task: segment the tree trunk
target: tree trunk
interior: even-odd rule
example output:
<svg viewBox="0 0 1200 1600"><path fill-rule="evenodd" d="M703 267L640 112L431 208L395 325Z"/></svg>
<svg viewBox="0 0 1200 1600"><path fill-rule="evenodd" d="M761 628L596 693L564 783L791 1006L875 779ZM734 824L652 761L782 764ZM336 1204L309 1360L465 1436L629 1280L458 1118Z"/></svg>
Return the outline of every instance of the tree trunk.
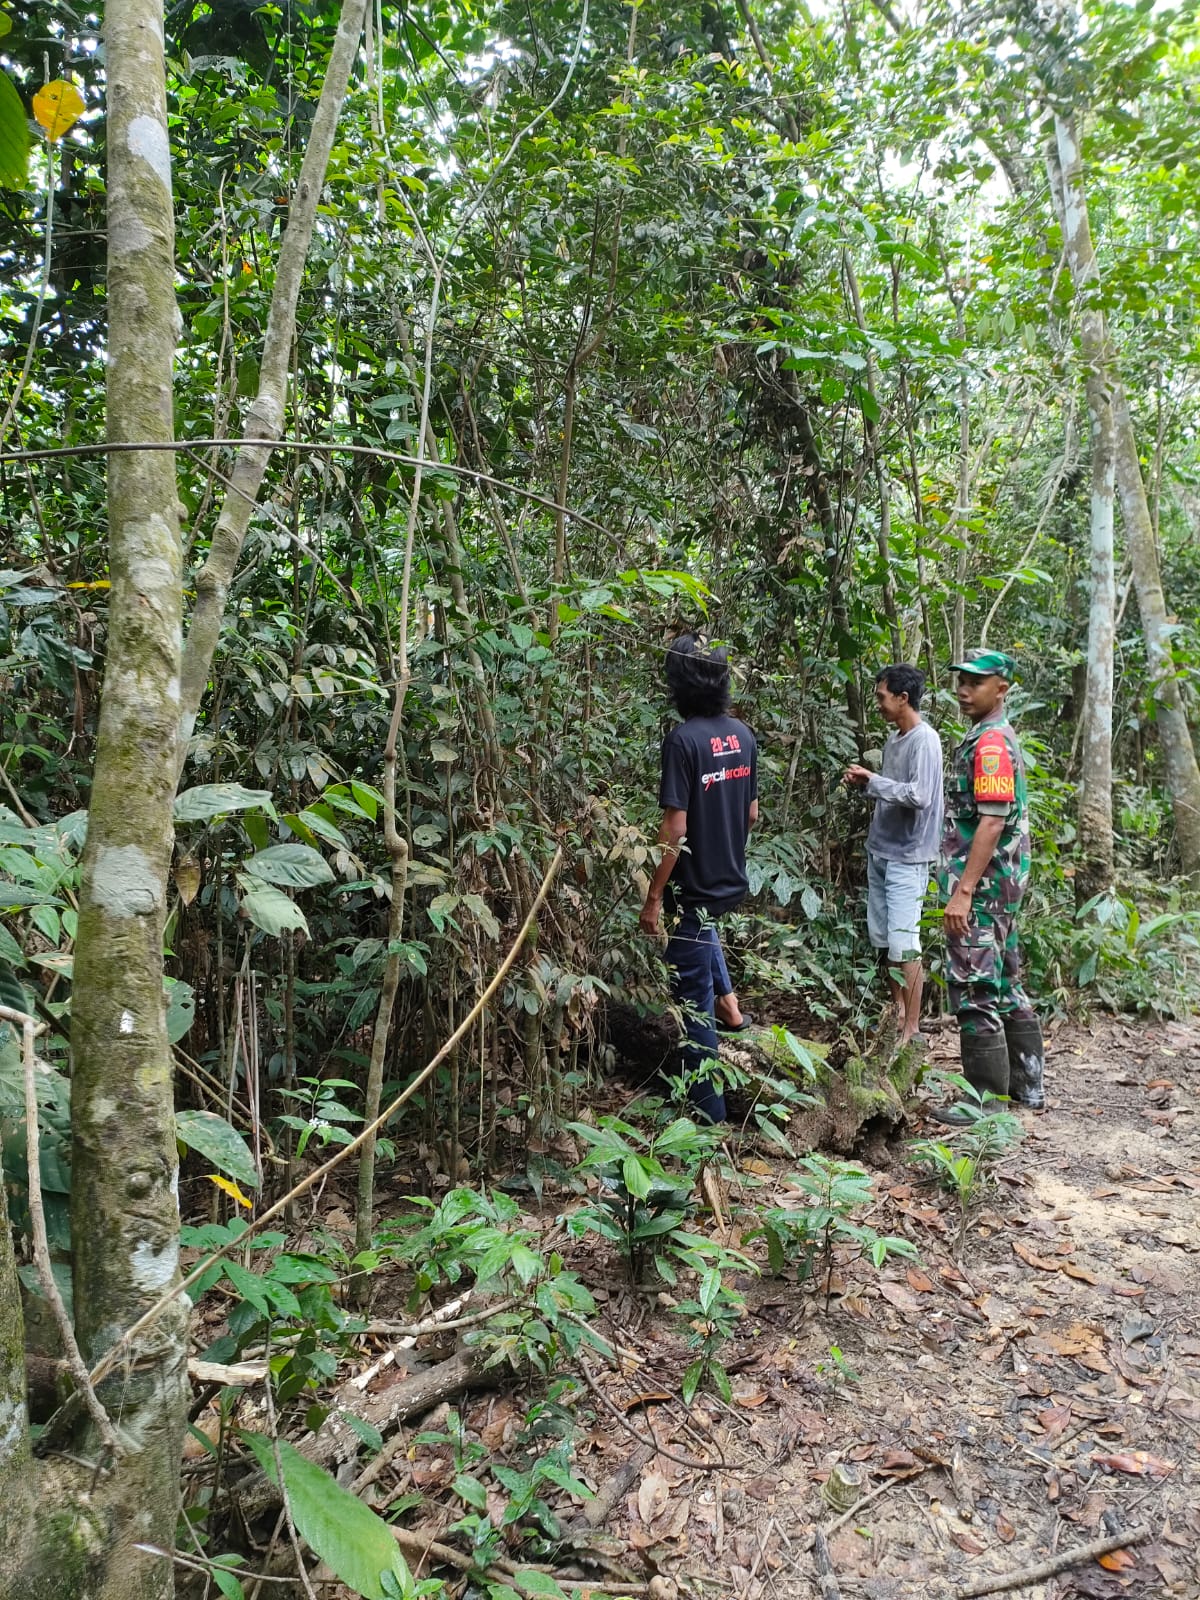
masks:
<svg viewBox="0 0 1200 1600"><path fill-rule="evenodd" d="M239 452L207 558L196 580L197 595L184 652L177 766L182 769L218 641L228 595L275 440L282 434L299 293L319 202L343 102L361 38L367 0L346 0L317 106L299 178L289 207L288 225L281 244L262 355L258 392L242 426L245 445Z"/></svg>
<svg viewBox="0 0 1200 1600"><path fill-rule="evenodd" d="M1115 482L1114 432L1111 403L1101 380L1092 383L1089 366L1089 386L1099 392L1088 400L1092 434L1092 470L1090 534L1091 588L1087 643L1086 684L1081 733L1082 752L1078 810L1080 854L1075 886L1078 907L1113 884L1114 871L1112 784L1112 748L1115 593L1113 534Z"/></svg>
<svg viewBox="0 0 1200 1600"><path fill-rule="evenodd" d="M108 479L110 596L108 649L82 877L72 1007L72 1225L76 1330L85 1359L95 1363L177 1278L179 1223L172 1081L162 976L162 939L170 858L181 662L181 553L173 456L168 450L113 454ZM97 1391L120 1439L120 1454L110 1461L89 1419L77 1419L67 1455L35 1464L28 1517L5 1544L5 1593L29 1600L167 1600L174 1590L172 1564L138 1547L174 1543L179 1499L179 1465L185 1419L187 1302L174 1301ZM172 442L172 370L178 313L174 295L174 234L160 0L111 0L106 17L108 212L108 435L111 442ZM15 1335L14 1311L4 1318L5 1335Z"/></svg>
<svg viewBox="0 0 1200 1600"><path fill-rule="evenodd" d="M1141 472L1136 439L1115 350L1102 312L1093 305L1100 283L1091 234L1084 182L1080 141L1074 117L1059 107L1055 113L1055 144L1047 160L1073 283L1086 308L1080 334L1094 345L1091 354L1083 347L1089 370L1089 406L1094 385L1102 384L1111 398L1115 476L1144 635L1167 785L1171 796L1182 869L1189 876L1200 876L1200 775L1171 651L1171 630L1162 583L1156 543Z"/></svg>

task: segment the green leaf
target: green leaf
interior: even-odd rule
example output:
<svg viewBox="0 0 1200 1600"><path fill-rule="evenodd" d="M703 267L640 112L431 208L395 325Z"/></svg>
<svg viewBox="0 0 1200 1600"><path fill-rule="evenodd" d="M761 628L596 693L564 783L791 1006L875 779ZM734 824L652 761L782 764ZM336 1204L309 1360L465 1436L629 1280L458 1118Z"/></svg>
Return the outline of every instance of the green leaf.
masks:
<svg viewBox="0 0 1200 1600"><path fill-rule="evenodd" d="M26 187L30 139L26 113L16 89L6 73L0 70L0 188L19 190Z"/></svg>
<svg viewBox="0 0 1200 1600"><path fill-rule="evenodd" d="M261 1277L235 1262L226 1260L221 1263L223 1272L241 1296L265 1317L270 1317L272 1310L272 1302L266 1285Z"/></svg>
<svg viewBox="0 0 1200 1600"><path fill-rule="evenodd" d="M164 977L167 999L166 1025L170 1044L174 1044L180 1041L191 1028L195 1013L195 993L191 985L181 980Z"/></svg>
<svg viewBox="0 0 1200 1600"><path fill-rule="evenodd" d="M685 1405L690 1405L698 1389L703 1372L703 1360L697 1359L686 1370L682 1381L681 1394Z"/></svg>
<svg viewBox="0 0 1200 1600"><path fill-rule="evenodd" d="M246 876L239 879L242 889L242 908L246 915L255 925L271 936L278 936L286 929L298 929L308 933L307 923L301 909L281 890Z"/></svg>
<svg viewBox="0 0 1200 1600"><path fill-rule="evenodd" d="M644 1199L649 1195L651 1188L651 1178L638 1157L632 1155L625 1158L622 1164L624 1183L629 1193L638 1199Z"/></svg>
<svg viewBox="0 0 1200 1600"><path fill-rule="evenodd" d="M0 909L13 909L43 906L59 907L63 905L63 901L53 896L32 888L23 887L9 882L0 882Z"/></svg>
<svg viewBox="0 0 1200 1600"><path fill-rule="evenodd" d="M174 801L174 819L176 823L207 821L216 816L255 810L263 810L273 817L275 813L271 792L250 790L237 783L220 783L194 787L179 794Z"/></svg>
<svg viewBox="0 0 1200 1600"><path fill-rule="evenodd" d="M526 1594L548 1597L548 1600L567 1600L558 1582L550 1575L535 1568L517 1568L514 1577Z"/></svg>
<svg viewBox="0 0 1200 1600"><path fill-rule="evenodd" d="M453 1485L453 1490L464 1502L480 1513L485 1513L487 1509L487 1494L485 1486L479 1479L468 1474L461 1473L456 1476Z"/></svg>
<svg viewBox="0 0 1200 1600"><path fill-rule="evenodd" d="M277 1444L280 1465L296 1529L315 1554L328 1565L341 1581L367 1600L386 1600L382 1573L392 1573L407 1591L411 1583L410 1575L385 1523L360 1500L339 1485L329 1473L302 1455L282 1438ZM280 1484L272 1441L262 1434L245 1433L241 1435L272 1482Z"/></svg>
<svg viewBox="0 0 1200 1600"><path fill-rule="evenodd" d="M212 1575L217 1586L226 1600L245 1600L245 1593L241 1584L235 1575L219 1568L212 1568Z"/></svg>
<svg viewBox="0 0 1200 1600"><path fill-rule="evenodd" d="M707 1269L702 1276L699 1288L698 1299L702 1310L707 1314L722 1288L720 1271L716 1267Z"/></svg>
<svg viewBox="0 0 1200 1600"><path fill-rule="evenodd" d="M307 888L332 881L334 876L332 869L318 851L307 845L295 843L274 845L256 852L245 864L245 869L255 877L269 883L297 889Z"/></svg>
<svg viewBox="0 0 1200 1600"><path fill-rule="evenodd" d="M243 1188L257 1188L258 1178L249 1150L241 1136L229 1122L215 1113L197 1110L182 1110L175 1113L176 1138L190 1149L194 1149L221 1172L232 1178Z"/></svg>

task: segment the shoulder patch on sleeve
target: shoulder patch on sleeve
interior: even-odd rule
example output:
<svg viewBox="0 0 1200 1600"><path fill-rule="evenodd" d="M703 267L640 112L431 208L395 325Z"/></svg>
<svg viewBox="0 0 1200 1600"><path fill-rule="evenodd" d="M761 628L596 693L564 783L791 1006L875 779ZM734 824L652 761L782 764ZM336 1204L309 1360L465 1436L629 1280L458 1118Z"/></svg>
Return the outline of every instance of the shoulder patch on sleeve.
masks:
<svg viewBox="0 0 1200 1600"><path fill-rule="evenodd" d="M974 797L977 802L1012 802L1015 798L1015 776L1012 756L1003 733L997 729L983 734L976 745L973 786Z"/></svg>

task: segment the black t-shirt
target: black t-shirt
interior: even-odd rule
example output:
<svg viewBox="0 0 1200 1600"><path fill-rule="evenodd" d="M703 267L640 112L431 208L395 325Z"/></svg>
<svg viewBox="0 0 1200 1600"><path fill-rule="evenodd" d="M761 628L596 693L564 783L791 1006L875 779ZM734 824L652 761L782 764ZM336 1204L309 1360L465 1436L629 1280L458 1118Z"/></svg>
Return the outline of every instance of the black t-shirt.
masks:
<svg viewBox="0 0 1200 1600"><path fill-rule="evenodd" d="M748 892L745 858L751 803L757 796L756 740L746 725L733 717L722 715L714 717L693 717L672 728L663 743L660 806L687 811L686 839L668 883L668 892L686 908L702 908L716 915L734 908Z"/></svg>

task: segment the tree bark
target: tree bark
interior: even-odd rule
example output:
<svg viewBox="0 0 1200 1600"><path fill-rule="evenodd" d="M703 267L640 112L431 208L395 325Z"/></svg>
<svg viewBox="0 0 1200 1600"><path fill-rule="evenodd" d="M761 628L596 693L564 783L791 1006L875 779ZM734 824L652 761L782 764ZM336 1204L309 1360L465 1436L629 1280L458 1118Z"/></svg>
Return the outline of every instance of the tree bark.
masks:
<svg viewBox="0 0 1200 1600"><path fill-rule="evenodd" d="M1075 118L1069 109L1055 108L1055 141L1047 163L1075 291L1085 306L1080 337L1089 371L1089 407L1094 388L1101 383L1111 400L1115 480L1145 639L1152 692L1156 702L1156 725L1173 809L1182 870L1189 876L1200 876L1200 774L1171 651L1171 627L1163 591L1157 547L1138 455L1137 443L1115 348L1102 311L1096 305L1100 281L1090 229L1080 141Z"/></svg>
<svg viewBox="0 0 1200 1600"><path fill-rule="evenodd" d="M1115 611L1114 530L1115 469L1114 428L1110 398L1102 381L1091 381L1089 368L1089 411L1092 434L1092 468L1090 534L1090 602L1087 641L1086 684L1081 733L1082 750L1078 810L1080 853L1075 884L1077 906L1112 886L1114 874L1112 783L1112 744Z"/></svg>
<svg viewBox="0 0 1200 1600"><path fill-rule="evenodd" d="M163 986L162 941L171 851L180 693L182 564L174 460L170 451L135 451L110 457L108 480L110 599L108 648L82 876L72 1004L72 1224L76 1331L85 1358L94 1363L177 1279L179 1218L172 1078ZM112 0L106 15L108 234L108 438L113 443L173 441L172 367L179 316L174 296L175 262L161 0ZM163 1600L174 1592L171 1564L140 1551L139 1544L173 1545L179 1500L179 1462L185 1421L187 1302L174 1301L97 1394L118 1431L123 1452L91 1494L86 1576L64 1579L53 1593L97 1600ZM86 1417L77 1424L72 1453L82 1458L103 1454Z"/></svg>
<svg viewBox="0 0 1200 1600"><path fill-rule="evenodd" d="M298 299L318 205L345 95L361 38L367 0L346 0L328 65L298 181L288 211L288 225L281 244L262 355L258 392L242 426L245 445L239 452L207 558L196 580L197 595L184 651L177 759L180 772L208 680L229 592L275 439L282 435Z"/></svg>

